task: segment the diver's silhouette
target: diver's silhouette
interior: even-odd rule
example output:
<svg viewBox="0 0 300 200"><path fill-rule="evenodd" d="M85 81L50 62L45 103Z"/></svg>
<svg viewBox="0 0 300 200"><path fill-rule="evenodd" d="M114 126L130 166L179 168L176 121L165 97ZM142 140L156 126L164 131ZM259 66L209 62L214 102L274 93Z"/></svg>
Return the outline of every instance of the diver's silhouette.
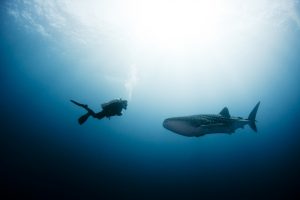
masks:
<svg viewBox="0 0 300 200"><path fill-rule="evenodd" d="M103 110L97 113L96 113L91 109L87 106L89 105L79 103L73 100L69 100L74 104L84 108L86 111L87 109L87 113L81 116L78 120L78 121L80 125L82 124L91 116L98 119L102 119L102 118L106 117L110 119L111 116L121 116L122 114L122 109L127 109L127 100L117 99L115 99L101 105L101 106Z"/></svg>

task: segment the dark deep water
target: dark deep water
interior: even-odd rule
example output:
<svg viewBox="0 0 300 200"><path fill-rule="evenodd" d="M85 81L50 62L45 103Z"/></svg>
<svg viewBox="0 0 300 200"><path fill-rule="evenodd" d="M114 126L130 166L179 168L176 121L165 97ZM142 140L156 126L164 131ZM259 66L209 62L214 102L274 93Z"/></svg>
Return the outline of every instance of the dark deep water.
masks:
<svg viewBox="0 0 300 200"><path fill-rule="evenodd" d="M44 24L51 37L31 30L24 20L34 19L33 15L14 15L9 8L22 12L34 4L23 1L2 1L0 9L0 55L1 155L0 164L1 196L14 198L61 199L191 199L300 199L299 181L300 175L300 56L300 28L295 23L285 22L285 31L271 29L272 33L264 33L275 37L273 31L280 36L275 38L271 37L264 43L251 36L254 41L241 46L251 48L246 53L237 51L232 53L242 58L225 63L246 66L237 73L249 70L253 72L244 79L214 79L214 83L210 82L211 72L220 78L227 66L218 71L207 72L208 79L200 76L206 71L187 72L185 80L175 78L182 75L181 62L172 69L170 55L147 54L137 58L126 51L128 41L103 40L99 48L92 51L88 44L78 49L78 45L66 41L68 36L49 28L44 18L38 18L39 24ZM184 137L171 132L161 126L166 117L205 113L218 113L224 106L228 106L231 115L246 117L258 100L262 102L257 115L258 133L254 133L249 127L237 130L233 135L218 134L195 138ZM83 126L77 125L77 118L85 112L72 104L68 100L73 99L88 104L96 110L100 109L100 104L114 98L129 98L128 108L121 117L101 120L89 119ZM140 77L133 94L128 95L120 80L125 80L129 69L122 65L131 66L133 61L139 68ZM162 62L162 67L152 71L150 66ZM266 60L256 59L258 49L263 49L260 53ZM186 52L184 60L190 59L190 50ZM31 20L31 24L34 28L39 26ZM235 73L231 68L226 76ZM189 60L187 64L200 61ZM261 65L268 65L264 70ZM100 34L100 38L108 36ZM214 63L214 67L221 63Z"/></svg>

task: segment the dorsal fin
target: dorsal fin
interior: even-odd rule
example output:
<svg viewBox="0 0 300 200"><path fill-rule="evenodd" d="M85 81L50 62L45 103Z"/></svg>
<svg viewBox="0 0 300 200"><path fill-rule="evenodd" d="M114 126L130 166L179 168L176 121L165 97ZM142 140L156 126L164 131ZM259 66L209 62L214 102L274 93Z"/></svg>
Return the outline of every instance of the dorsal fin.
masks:
<svg viewBox="0 0 300 200"><path fill-rule="evenodd" d="M229 111L227 107L224 107L219 114L224 117L229 118L230 118L230 116Z"/></svg>

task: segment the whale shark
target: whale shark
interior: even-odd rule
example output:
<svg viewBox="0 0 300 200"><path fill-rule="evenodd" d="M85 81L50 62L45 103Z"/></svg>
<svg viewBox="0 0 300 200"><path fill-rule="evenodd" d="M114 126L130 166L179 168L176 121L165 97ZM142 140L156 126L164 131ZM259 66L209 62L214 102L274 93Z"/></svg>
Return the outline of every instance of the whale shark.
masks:
<svg viewBox="0 0 300 200"><path fill-rule="evenodd" d="M256 116L257 112L260 102L258 102L250 113L248 118L236 117L231 116L227 107L224 107L219 114L205 114L195 115L180 117L176 117L168 118L163 121L163 127L171 131L184 136L192 137L196 137L203 136L207 134L220 133L230 134L234 133L236 129L240 128L244 128L245 125L249 125L253 131L257 132L256 121Z"/></svg>

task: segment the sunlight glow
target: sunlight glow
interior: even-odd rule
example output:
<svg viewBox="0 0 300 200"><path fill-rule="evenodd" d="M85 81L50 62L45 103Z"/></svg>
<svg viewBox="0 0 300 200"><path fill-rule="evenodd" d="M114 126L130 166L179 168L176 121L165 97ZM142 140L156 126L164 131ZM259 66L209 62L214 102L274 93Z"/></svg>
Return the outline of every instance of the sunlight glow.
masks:
<svg viewBox="0 0 300 200"><path fill-rule="evenodd" d="M79 79L86 79L86 83L90 83L90 87L100 88L100 81L106 80L107 88L121 87L130 99L135 95L144 96L152 94L148 99L158 98L159 103L164 99L169 103L170 98L179 101L186 98L206 100L211 102L221 98L236 96L246 99L248 94L255 93L260 84L271 85L271 81L267 81L267 77L275 77L276 67L280 67L274 60L286 38L287 30L293 28L298 32L300 18L296 8L298 1L290 0L225 0L120 0L105 1L91 0L31 1L20 0L20 5L12 3L8 10L9 14L28 29L32 29L48 39L57 42L58 52L69 52L69 57L76 60L76 68L71 70L77 73Z"/></svg>
<svg viewBox="0 0 300 200"><path fill-rule="evenodd" d="M157 0L152 1L142 1L138 3L137 14L136 35L140 43L151 43L160 47L161 48L179 48L186 44L197 43L213 42L220 31L219 28L221 9L215 1L179 1Z"/></svg>

